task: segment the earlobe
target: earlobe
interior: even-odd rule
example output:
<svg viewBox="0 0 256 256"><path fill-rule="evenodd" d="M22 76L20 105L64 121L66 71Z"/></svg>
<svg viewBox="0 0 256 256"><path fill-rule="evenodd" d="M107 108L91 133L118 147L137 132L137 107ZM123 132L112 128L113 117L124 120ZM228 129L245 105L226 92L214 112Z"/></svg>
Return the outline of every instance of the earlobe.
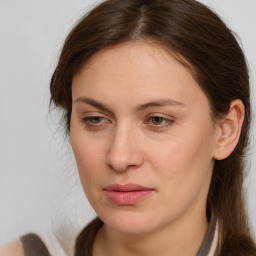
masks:
<svg viewBox="0 0 256 256"><path fill-rule="evenodd" d="M230 108L228 113L219 121L218 126L218 134L216 138L216 143L214 151L213 158L217 160L222 160L228 157L232 152L235 148L239 140L239 139L244 118L244 106L241 100L237 99L230 103Z"/></svg>

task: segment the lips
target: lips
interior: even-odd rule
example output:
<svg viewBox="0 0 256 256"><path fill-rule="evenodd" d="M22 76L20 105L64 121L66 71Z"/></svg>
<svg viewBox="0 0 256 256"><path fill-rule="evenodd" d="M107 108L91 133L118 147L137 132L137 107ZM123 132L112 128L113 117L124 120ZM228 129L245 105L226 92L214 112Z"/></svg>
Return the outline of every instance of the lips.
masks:
<svg viewBox="0 0 256 256"><path fill-rule="evenodd" d="M128 184L122 185L116 184L112 184L108 186L105 189L107 197L113 202L118 205L133 205L137 203L143 199L151 194L154 190L154 189L146 187L136 184Z"/></svg>

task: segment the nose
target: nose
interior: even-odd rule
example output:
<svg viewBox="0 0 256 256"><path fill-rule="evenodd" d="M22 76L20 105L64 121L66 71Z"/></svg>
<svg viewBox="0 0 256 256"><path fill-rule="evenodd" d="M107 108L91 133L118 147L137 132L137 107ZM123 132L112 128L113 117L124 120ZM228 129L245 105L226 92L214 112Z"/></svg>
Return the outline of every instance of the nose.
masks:
<svg viewBox="0 0 256 256"><path fill-rule="evenodd" d="M127 126L124 125L123 127L118 127L113 133L111 140L109 149L107 155L107 163L114 171L122 172L132 168L135 169L141 166L144 160L143 155L138 142L139 141L138 134Z"/></svg>

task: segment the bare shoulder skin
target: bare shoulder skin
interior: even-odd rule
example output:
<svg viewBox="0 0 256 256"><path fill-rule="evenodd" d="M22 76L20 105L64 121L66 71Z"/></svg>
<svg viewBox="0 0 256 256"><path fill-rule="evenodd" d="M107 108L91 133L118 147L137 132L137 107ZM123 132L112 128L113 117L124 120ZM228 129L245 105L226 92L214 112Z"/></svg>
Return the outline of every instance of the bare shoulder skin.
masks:
<svg viewBox="0 0 256 256"><path fill-rule="evenodd" d="M0 246L0 256L23 256L25 255L24 252L21 241L19 240L18 240L11 242L6 245Z"/></svg>

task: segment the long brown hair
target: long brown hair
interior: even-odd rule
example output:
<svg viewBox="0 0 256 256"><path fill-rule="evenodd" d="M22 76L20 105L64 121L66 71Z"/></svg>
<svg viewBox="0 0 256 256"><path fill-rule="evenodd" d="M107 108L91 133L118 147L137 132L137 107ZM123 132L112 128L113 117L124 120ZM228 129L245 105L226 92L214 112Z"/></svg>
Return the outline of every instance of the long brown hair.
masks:
<svg viewBox="0 0 256 256"><path fill-rule="evenodd" d="M202 4L194 0L107 0L96 7L80 20L70 33L65 42L56 68L51 80L51 103L63 109L67 130L69 131L72 106L71 88L72 84L72 78L79 70L85 62L99 50L127 42L139 40L149 40L160 43L169 49L183 65L187 67L207 96L211 105L212 114L214 119L222 117L229 111L230 102L235 99L241 99L245 107L245 117L239 141L235 149L230 156L223 160L215 162L214 170L207 201L207 209L213 211L218 219L220 228L219 255L223 256L230 255L256 255L256 248L250 233L243 194L244 164L244 156L248 140L248 133L250 121L250 95L248 71L244 55L233 33L214 12Z"/></svg>

